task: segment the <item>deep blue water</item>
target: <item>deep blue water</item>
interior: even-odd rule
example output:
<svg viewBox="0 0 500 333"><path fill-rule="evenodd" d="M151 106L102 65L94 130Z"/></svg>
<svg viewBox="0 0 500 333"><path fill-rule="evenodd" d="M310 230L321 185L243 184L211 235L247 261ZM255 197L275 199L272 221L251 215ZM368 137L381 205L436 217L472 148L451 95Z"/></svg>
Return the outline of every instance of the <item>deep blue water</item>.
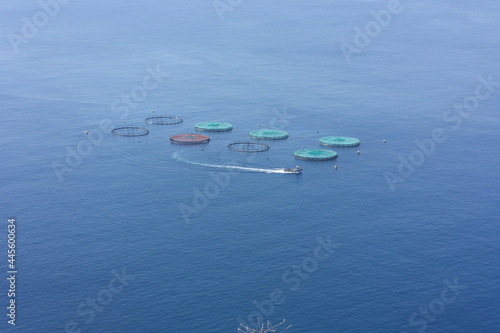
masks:
<svg viewBox="0 0 500 333"><path fill-rule="evenodd" d="M356 26L362 29L374 19L369 12L387 9L388 1L236 1L220 16L209 1L151 1L134 3L89 1L64 3L30 38L22 37L23 20L45 19L37 2L1 3L0 44L1 147L0 270L7 277L7 218L17 218L17 326L7 324L7 281L0 282L0 332L122 332L127 333L236 332L240 320L251 323L260 310L261 319L277 323L286 318L290 333L441 332L500 332L499 203L499 125L500 85L485 87L478 77L500 82L499 3L494 1L401 1L401 11L348 60L341 50L342 43L355 46ZM319 148L318 138L329 135L354 136L363 142L356 148L336 148L338 160L325 162L296 161L291 154L298 148ZM263 127L281 128L291 133L287 140L268 142L270 151L252 156L227 150L228 142L247 138L248 131ZM203 147L173 145L167 138L176 133L193 132L194 123L211 120L228 121L235 127L231 132L210 134L212 141ZM258 168L284 168L300 164L304 170L301 175L257 173L186 163L237 165ZM150 135L139 138L113 137L109 129L124 122L149 127ZM185 120L176 126L150 126L143 123L154 109L156 114L176 114ZM319 238L331 240L335 248L320 249L324 260L313 259ZM424 154L415 141L428 142ZM478 89L487 98L472 98ZM440 141L428 144L435 131ZM136 94L127 107L124 97ZM402 167L401 158L414 165ZM451 291L446 283L460 285ZM156 80L148 74L157 69ZM122 283L115 277L126 273ZM457 102L462 111L452 111Z"/></svg>

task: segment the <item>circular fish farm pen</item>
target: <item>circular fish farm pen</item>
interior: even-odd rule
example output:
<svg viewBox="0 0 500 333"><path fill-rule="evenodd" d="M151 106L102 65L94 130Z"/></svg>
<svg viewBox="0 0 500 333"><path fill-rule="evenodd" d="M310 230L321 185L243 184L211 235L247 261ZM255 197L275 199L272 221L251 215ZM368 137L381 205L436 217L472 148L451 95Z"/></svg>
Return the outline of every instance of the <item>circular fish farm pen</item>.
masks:
<svg viewBox="0 0 500 333"><path fill-rule="evenodd" d="M157 116L152 116L145 119L145 122L149 124L158 125L171 125L178 124L183 122L183 120L181 117L164 115L161 115Z"/></svg>
<svg viewBox="0 0 500 333"><path fill-rule="evenodd" d="M279 130L263 129L261 130L254 130L249 132L249 136L254 139L275 140L288 138L288 133L285 131Z"/></svg>
<svg viewBox="0 0 500 333"><path fill-rule="evenodd" d="M196 124L195 125L195 129L199 131L218 132L228 131L233 129L233 127L230 123L224 122L200 122Z"/></svg>
<svg viewBox="0 0 500 333"><path fill-rule="evenodd" d="M319 161L329 160L334 159L338 157L338 155L335 151L323 149L299 149L294 152L294 157L298 159L304 160Z"/></svg>
<svg viewBox="0 0 500 333"><path fill-rule="evenodd" d="M360 140L356 138L351 137L335 136L329 136L319 139L319 143L324 146L337 147L352 147L357 146L360 144Z"/></svg>
<svg viewBox="0 0 500 333"><path fill-rule="evenodd" d="M171 142L177 144L191 145L198 144L204 144L209 142L210 138L207 136L199 134L191 134L187 133L189 134L179 134L171 136L170 139Z"/></svg>
<svg viewBox="0 0 500 333"><path fill-rule="evenodd" d="M265 144L248 141L240 141L236 142L233 142L228 145L228 149L239 152L252 152L250 153L259 152L264 152L270 149L270 147L269 146Z"/></svg>
<svg viewBox="0 0 500 333"><path fill-rule="evenodd" d="M143 127L137 126L119 126L121 127L116 127L110 132L114 135L128 137L134 137L143 136L149 134L149 130Z"/></svg>

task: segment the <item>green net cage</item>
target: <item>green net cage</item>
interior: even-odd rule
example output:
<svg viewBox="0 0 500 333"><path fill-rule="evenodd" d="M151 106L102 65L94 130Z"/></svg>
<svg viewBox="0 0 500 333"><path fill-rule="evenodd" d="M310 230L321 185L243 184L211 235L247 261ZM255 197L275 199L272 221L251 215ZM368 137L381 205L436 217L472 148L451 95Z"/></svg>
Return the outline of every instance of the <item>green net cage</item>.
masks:
<svg viewBox="0 0 500 333"><path fill-rule="evenodd" d="M356 146L360 144L360 140L356 138L351 137L335 136L329 136L319 139L319 142L321 145L335 147L351 147Z"/></svg>
<svg viewBox="0 0 500 333"><path fill-rule="evenodd" d="M335 151L323 149L299 149L294 152L294 157L298 159L305 160L317 161L328 160L334 159L338 157L338 155Z"/></svg>
<svg viewBox="0 0 500 333"><path fill-rule="evenodd" d="M196 124L195 125L195 129L199 131L218 132L227 131L232 130L233 126L229 123L225 122L200 122Z"/></svg>
<svg viewBox="0 0 500 333"><path fill-rule="evenodd" d="M279 130L265 129L261 129L259 130L254 130L249 132L249 136L254 139L262 139L273 140L284 139L288 137L288 133L285 131Z"/></svg>

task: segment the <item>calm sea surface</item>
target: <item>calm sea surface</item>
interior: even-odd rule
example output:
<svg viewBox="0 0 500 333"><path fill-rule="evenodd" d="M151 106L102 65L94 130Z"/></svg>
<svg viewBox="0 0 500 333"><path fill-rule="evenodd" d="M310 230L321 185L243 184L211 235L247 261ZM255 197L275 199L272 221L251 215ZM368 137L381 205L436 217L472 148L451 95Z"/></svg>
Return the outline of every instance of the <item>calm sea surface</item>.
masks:
<svg viewBox="0 0 500 333"><path fill-rule="evenodd" d="M0 196L0 332L46 332L147 333L236 332L240 322L251 326L261 320L294 325L286 333L447 332L499 333L500 257L499 117L500 93L500 2L490 0L458 1L407 0L392 6L386 1L228 1L153 1L126 3L119 1L71 1L56 6L51 1L0 4L0 65L1 131ZM360 138L360 147L336 148L338 160L325 162L298 161L292 155L297 148L319 148L318 139L332 134ZM227 150L228 142L247 139L248 131L263 128L283 129L291 134L287 140L269 141L270 151L251 155ZM235 128L230 132L209 134L212 142L203 146L182 146L169 143L171 134L194 132L194 123L213 120L230 122ZM8 324L7 219L16 217L16 326ZM136 139L113 136L109 130L124 123L148 127L150 134ZM143 121L153 114L179 115L185 122L170 126L152 126ZM304 169L302 175L269 173L269 169L294 167L297 163ZM226 166L257 168L247 171Z"/></svg>

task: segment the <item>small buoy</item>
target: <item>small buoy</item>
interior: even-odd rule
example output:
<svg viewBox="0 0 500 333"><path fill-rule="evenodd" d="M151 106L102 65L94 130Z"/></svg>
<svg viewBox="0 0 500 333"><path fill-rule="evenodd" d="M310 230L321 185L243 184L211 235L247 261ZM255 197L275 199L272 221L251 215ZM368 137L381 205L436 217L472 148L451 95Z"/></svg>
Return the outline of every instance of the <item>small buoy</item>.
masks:
<svg viewBox="0 0 500 333"><path fill-rule="evenodd" d="M334 165L334 169L337 169L337 165Z"/></svg>
<svg viewBox="0 0 500 333"><path fill-rule="evenodd" d="M360 153L359 149L357 152L358 156Z"/></svg>
<svg viewBox="0 0 500 333"><path fill-rule="evenodd" d="M153 113L156 111L152 110Z"/></svg>
<svg viewBox="0 0 500 333"><path fill-rule="evenodd" d="M201 150L204 151L203 147Z"/></svg>
<svg viewBox="0 0 500 333"><path fill-rule="evenodd" d="M123 122L124 123L126 123L125 119Z"/></svg>
<svg viewBox="0 0 500 333"><path fill-rule="evenodd" d="M90 133L87 131L89 130L85 131L85 135L86 134Z"/></svg>
<svg viewBox="0 0 500 333"><path fill-rule="evenodd" d="M384 138L383 142L386 143L386 140Z"/></svg>

